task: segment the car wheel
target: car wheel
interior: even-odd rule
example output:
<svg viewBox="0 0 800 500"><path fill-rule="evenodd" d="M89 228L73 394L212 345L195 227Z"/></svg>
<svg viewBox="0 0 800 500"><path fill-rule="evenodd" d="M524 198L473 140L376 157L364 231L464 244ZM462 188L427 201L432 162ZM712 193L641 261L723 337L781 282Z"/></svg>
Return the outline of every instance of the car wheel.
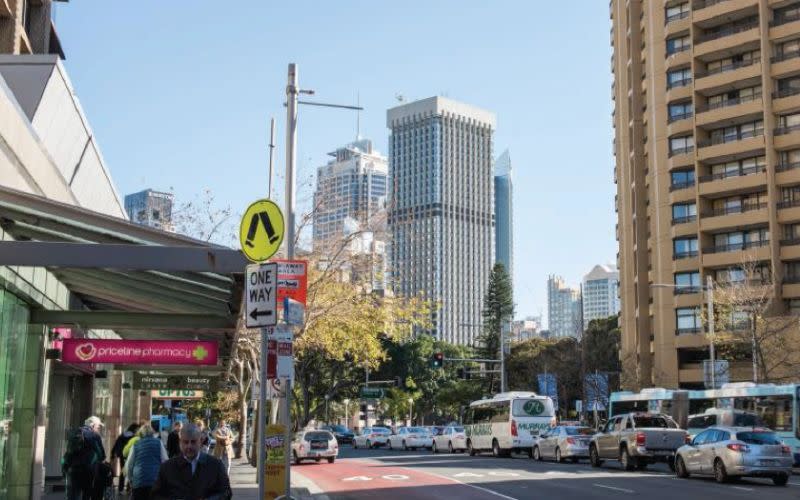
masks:
<svg viewBox="0 0 800 500"><path fill-rule="evenodd" d="M402 449L407 451L408 449L405 439L404 441L403 439L402 444Z"/></svg>
<svg viewBox="0 0 800 500"><path fill-rule="evenodd" d="M671 458L666 461L671 472L675 472L676 470L675 456Z"/></svg>
<svg viewBox="0 0 800 500"><path fill-rule="evenodd" d="M372 444L368 439L366 442L366 447L367 449L371 449L372 448Z"/></svg>
<svg viewBox="0 0 800 500"><path fill-rule="evenodd" d="M563 458L561 454L560 448L557 447L555 451L555 458L556 462L561 463L563 463Z"/></svg>
<svg viewBox="0 0 800 500"><path fill-rule="evenodd" d="M438 454L438 448L435 442L434 442L432 446L432 451L434 454Z"/></svg>
<svg viewBox="0 0 800 500"><path fill-rule="evenodd" d="M598 450L593 444L590 448L590 460L591 466L596 468L600 467L603 463L599 456Z"/></svg>
<svg viewBox="0 0 800 500"><path fill-rule="evenodd" d="M721 459L717 459L714 463L714 474L715 480L719 483L724 483L728 482L729 478L724 464Z"/></svg>
<svg viewBox="0 0 800 500"><path fill-rule="evenodd" d="M538 446L534 446L533 450L532 451L532 457L533 459L538 461L542 461L543 459L541 452Z"/></svg>
<svg viewBox="0 0 800 500"><path fill-rule="evenodd" d="M620 454L620 463L623 469L627 471L633 471L635 468L635 464L633 459L630 455L628 451L627 447L622 447Z"/></svg>
<svg viewBox="0 0 800 500"><path fill-rule="evenodd" d="M499 446L499 442L495 439L492 443L492 453L495 458L499 458L501 455L501 451Z"/></svg>
<svg viewBox="0 0 800 500"><path fill-rule="evenodd" d="M454 454L455 452L455 450L452 444L452 442L448 442L448 450L450 454Z"/></svg>
<svg viewBox="0 0 800 500"><path fill-rule="evenodd" d="M476 451L473 447L471 440L470 439L467 443L467 447L469 455L470 456L476 456Z"/></svg>
<svg viewBox="0 0 800 500"><path fill-rule="evenodd" d="M328 457L327 460L329 464L331 464L335 463L335 457Z"/></svg>
<svg viewBox="0 0 800 500"><path fill-rule="evenodd" d="M643 460L639 460L637 461L636 462L636 469L640 471L643 471L647 469L648 465L648 463Z"/></svg>
<svg viewBox="0 0 800 500"><path fill-rule="evenodd" d="M675 461L675 466L676 476L680 478L688 478L690 475L687 469L684 461L682 457L678 456Z"/></svg>
<svg viewBox="0 0 800 500"><path fill-rule="evenodd" d="M320 463L321 462L321 458L316 458L315 461L316 463Z"/></svg>
<svg viewBox="0 0 800 500"><path fill-rule="evenodd" d="M300 465L301 461L301 460L295 451L293 451L292 454L293 454L293 458L295 465Z"/></svg>
<svg viewBox="0 0 800 500"><path fill-rule="evenodd" d="M779 486L785 486L788 482L789 476L786 474L780 474L772 478L774 485Z"/></svg>

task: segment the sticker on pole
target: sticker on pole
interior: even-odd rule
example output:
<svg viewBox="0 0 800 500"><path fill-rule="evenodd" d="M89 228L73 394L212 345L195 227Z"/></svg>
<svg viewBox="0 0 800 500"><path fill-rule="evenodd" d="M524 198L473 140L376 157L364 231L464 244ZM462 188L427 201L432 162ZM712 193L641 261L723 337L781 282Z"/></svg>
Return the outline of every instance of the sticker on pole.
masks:
<svg viewBox="0 0 800 500"><path fill-rule="evenodd" d="M283 214L277 204L270 200L262 199L256 201L249 206L243 215L240 226L240 242L242 251L248 259L254 262L263 262L273 256L278 250L283 240L285 229Z"/></svg>
<svg viewBox="0 0 800 500"><path fill-rule="evenodd" d="M277 294L277 264L273 263L255 264L247 266L245 275L246 295L246 327L251 328L276 326L277 320L276 300Z"/></svg>

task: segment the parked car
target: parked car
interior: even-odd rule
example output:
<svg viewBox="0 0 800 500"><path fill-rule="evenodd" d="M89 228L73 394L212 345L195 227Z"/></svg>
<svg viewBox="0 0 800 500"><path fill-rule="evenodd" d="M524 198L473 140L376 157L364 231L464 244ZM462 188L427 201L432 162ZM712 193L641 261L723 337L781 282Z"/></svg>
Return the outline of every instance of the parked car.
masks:
<svg viewBox="0 0 800 500"><path fill-rule="evenodd" d="M322 430L326 430L334 434L336 438L338 443L343 444L352 444L354 436L354 432L344 426L340 425L328 425L321 427Z"/></svg>
<svg viewBox="0 0 800 500"><path fill-rule="evenodd" d="M386 445L391 432L390 428L382 427L366 427L359 434L354 437L352 443L354 448L373 448Z"/></svg>
<svg viewBox="0 0 800 500"><path fill-rule="evenodd" d="M338 444L335 437L331 432L323 430L307 430L296 433L292 442L292 457L295 464L299 464L306 459L312 459L319 463L325 457L329 463L334 463L338 453Z"/></svg>
<svg viewBox="0 0 800 500"><path fill-rule="evenodd" d="M531 457L539 461L545 458L550 458L554 459L558 462L563 462L567 457L576 463L580 458L589 458L589 447L594 431L591 427L578 426L560 425L552 429L541 434L535 439Z"/></svg>
<svg viewBox="0 0 800 500"><path fill-rule="evenodd" d="M648 464L660 461L667 462L673 469L675 452L689 440L687 432L679 428L672 418L665 414L635 412L616 416L609 419L602 431L594 435L589 445L590 461L593 467L600 467L604 460L619 460L624 470L645 469Z"/></svg>
<svg viewBox="0 0 800 500"><path fill-rule="evenodd" d="M447 450L451 453L454 453L459 450L463 451L467 449L466 436L464 427L451 425L444 428L440 434L433 437L432 450L435 454L442 450Z"/></svg>
<svg viewBox="0 0 800 500"><path fill-rule="evenodd" d="M388 443L388 448L393 449L414 450L418 448L425 448L432 449L433 443L433 437L428 429L424 427L403 427L398 429L396 433L389 436Z"/></svg>
<svg viewBox="0 0 800 500"><path fill-rule="evenodd" d="M433 437L435 437L441 435L445 428L445 426L428 426L427 428L430 432Z"/></svg>
<svg viewBox="0 0 800 500"><path fill-rule="evenodd" d="M756 414L742 410L710 408L703 413L689 416L687 422L687 430L691 438L693 438L702 431L710 427L724 426L727 427L767 427L763 420Z"/></svg>
<svg viewBox="0 0 800 500"><path fill-rule="evenodd" d="M718 482L723 483L732 478L748 476L753 477L770 477L775 485L785 486L792 472L793 458L791 448L783 444L775 432L765 428L741 427L712 427L700 433L688 444L678 449L676 460L676 473L678 477L687 478L692 474L713 475Z"/></svg>

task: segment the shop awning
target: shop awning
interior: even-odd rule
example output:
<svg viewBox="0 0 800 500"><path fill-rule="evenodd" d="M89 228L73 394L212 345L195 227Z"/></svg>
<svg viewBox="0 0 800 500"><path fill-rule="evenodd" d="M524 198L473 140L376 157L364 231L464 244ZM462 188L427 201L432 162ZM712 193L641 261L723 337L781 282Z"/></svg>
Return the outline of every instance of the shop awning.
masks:
<svg viewBox="0 0 800 500"><path fill-rule="evenodd" d="M218 340L223 361L227 363L235 339L243 289L243 270L247 263L240 251L141 225L81 208L0 186L0 226L16 241L0 241L0 265L47 267L79 300L73 311L32 310L31 322L54 326L77 325L85 329L110 329L126 339L143 339Z"/></svg>

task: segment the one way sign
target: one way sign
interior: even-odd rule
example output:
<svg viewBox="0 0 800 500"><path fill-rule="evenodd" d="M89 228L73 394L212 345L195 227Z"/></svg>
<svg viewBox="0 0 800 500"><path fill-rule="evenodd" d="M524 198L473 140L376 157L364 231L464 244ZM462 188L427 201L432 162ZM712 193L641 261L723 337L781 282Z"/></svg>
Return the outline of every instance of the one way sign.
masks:
<svg viewBox="0 0 800 500"><path fill-rule="evenodd" d="M246 269L246 326L250 328L276 326L277 322L276 306L277 288L277 263L272 263L248 265Z"/></svg>

